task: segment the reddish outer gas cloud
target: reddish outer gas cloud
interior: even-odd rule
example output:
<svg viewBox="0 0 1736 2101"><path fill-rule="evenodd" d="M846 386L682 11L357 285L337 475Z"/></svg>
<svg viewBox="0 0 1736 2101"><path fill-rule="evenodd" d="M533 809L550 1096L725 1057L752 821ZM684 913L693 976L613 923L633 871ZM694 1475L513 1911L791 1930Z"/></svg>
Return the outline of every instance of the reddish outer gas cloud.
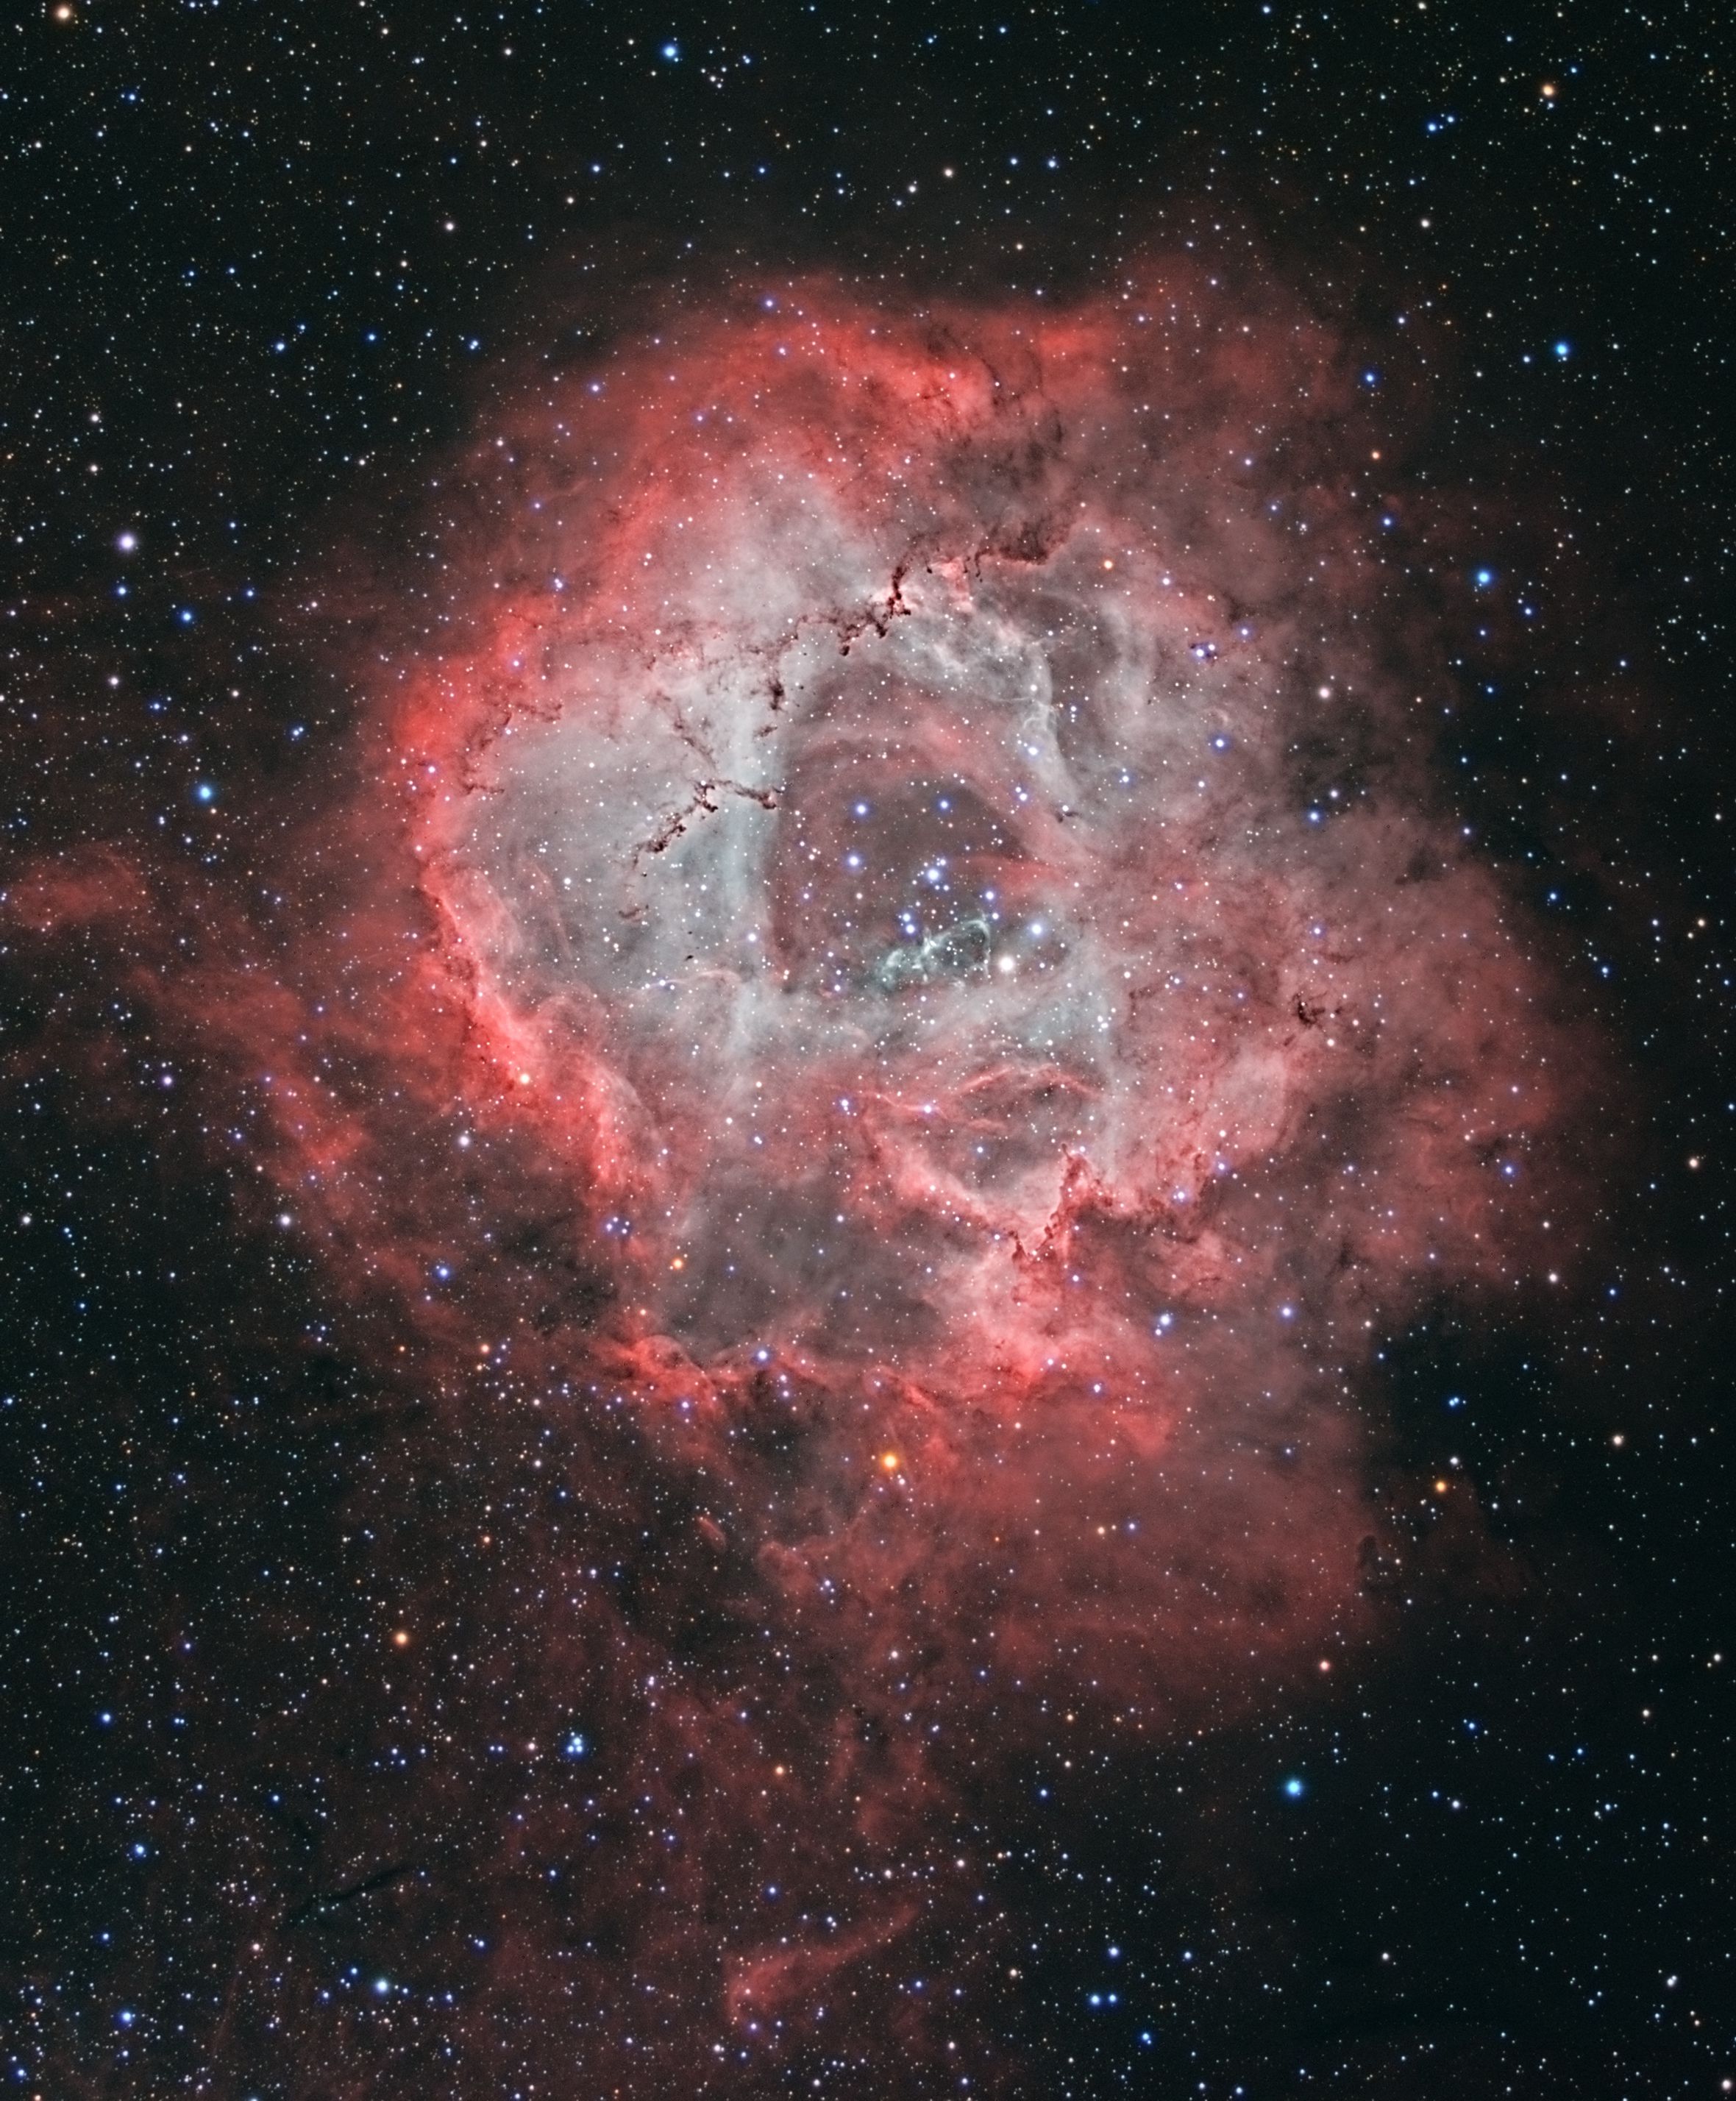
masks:
<svg viewBox="0 0 1736 2101"><path fill-rule="evenodd" d="M467 1437L488 1434L484 1377L573 1421L600 1471L645 1469L687 1597L754 1633L711 1671L596 1599L547 1626L547 1679L603 1686L620 1783L682 1824L680 1853L596 1874L570 1939L581 1974L652 1979L665 1997L660 2040L574 2045L647 2092L755 2082L803 2050L946 2055L983 2007L927 2017L904 1986L917 1957L962 1979L997 1959L951 1822L1091 1731L1145 1744L1303 1699L1310 1674L1380 1634L1361 1587L1367 1373L1376 1338L1425 1294L1459 1287L1511 1304L1569 1260L1553 1143L1573 1107L1553 995L1426 772L1425 719L1442 630L1380 546L1374 427L1346 347L1296 307L1160 267L1071 308L867 306L828 285L716 302L493 421L431 501L438 588L361 670L376 697L363 798L340 821L371 870L347 909L341 984L329 916L289 960L185 995L258 1081L276 1133L275 1196L361 1300L391 1304ZM541 2003L556 1931L521 1916L497 1957L502 1987ZM556 1776L501 1845L558 1848L577 1828ZM976 2036L977 2091L1010 2075Z"/></svg>

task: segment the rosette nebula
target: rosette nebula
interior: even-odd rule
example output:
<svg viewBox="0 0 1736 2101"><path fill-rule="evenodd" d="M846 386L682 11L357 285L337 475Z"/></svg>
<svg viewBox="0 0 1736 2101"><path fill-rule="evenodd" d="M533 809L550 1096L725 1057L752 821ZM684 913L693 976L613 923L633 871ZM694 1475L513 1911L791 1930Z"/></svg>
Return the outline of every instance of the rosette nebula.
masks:
<svg viewBox="0 0 1736 2101"><path fill-rule="evenodd" d="M1007 1871L1049 1785L1138 1775L1168 1747L1328 1697L1333 1673L1395 1639L1386 1529L1367 1488L1380 1341L1444 1294L1517 1312L1574 1267L1572 1208L1558 1147L1574 1073L1553 984L1433 773L1452 579L1390 555L1388 445L1347 340L1276 294L1230 291L1193 266L1148 268L1094 299L874 303L820 281L691 305L577 372L528 383L435 481L395 615L373 606L351 666L368 697L356 798L315 819L328 871L299 935L187 972L178 1004L269 1126L270 1203L351 1303L366 1348L432 1408L426 1448L470 1454L476 1507L428 1519L426 1599L404 1610L421 1794L354 1797L334 1904L388 1860L409 1944L462 1956L467 1982L411 2041L368 2039L290 1952L256 2005L261 2038L287 2019L335 2093L499 2090L503 2062L539 2093L1031 2091L1015 2007L1027 1935ZM1459 1550L1473 1583L1481 1548L1468 1483Z"/></svg>

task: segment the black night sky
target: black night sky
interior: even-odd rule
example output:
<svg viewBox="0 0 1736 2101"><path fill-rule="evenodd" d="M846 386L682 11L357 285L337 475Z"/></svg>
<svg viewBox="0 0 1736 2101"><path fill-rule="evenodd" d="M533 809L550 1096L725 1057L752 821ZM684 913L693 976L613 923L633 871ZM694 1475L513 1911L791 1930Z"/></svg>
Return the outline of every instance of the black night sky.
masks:
<svg viewBox="0 0 1736 2101"><path fill-rule="evenodd" d="M56 1L11 24L0 77L8 354L0 367L0 1511L5 2080L20 2096L1716 2095L1736 2081L1731 1681L1735 73L1712 6L643 7ZM1187 272L1262 324L1304 315L1337 347L1346 392L1260 493L1305 511L1344 449L1368 481L1316 535L1388 534L1384 596L1336 602L1394 697L1363 740L1325 729L1287 745L1300 825L1345 796L1409 794L1497 896L1554 1069L1578 1067L1534 1156L1489 1139L1488 1174L1553 1192L1571 1259L1318 1289L1295 1348L1344 1373L1342 1599L1247 1590L1221 1655L1178 1607L1094 1564L1032 1559L980 1624L1026 1627L1063 1609L1085 1630L998 1692L954 1659L977 1592L856 1560L864 1505L830 1484L867 1460L941 1541L1000 1547L1020 1467L1053 1524L1077 1500L1054 1447L948 1443L940 1243L900 1213L878 1238L921 1270L897 1304L866 1258L848 1347L793 1311L824 1259L777 1176L656 1244L666 1322L717 1413L703 1453L656 1426L680 1383L616 1243L653 1241L646 1180L609 1195L576 1127L430 1078L401 1052L400 950L453 940L385 815L397 731L381 727L418 656L484 634L534 564L512 498L575 485L537 462L535 417L656 371L663 331L703 365L709 316L755 303L1038 332L1154 272ZM914 1665L877 1705L806 1603L797 1564L877 1603ZM1217 1173L1325 1236L1329 1211L1298 1138ZM1292 413L1297 390L1271 365L1187 382L1198 431ZM866 1365L897 1365L927 1398L844 1456ZM653 517L625 439L591 545ZM1334 1162L1372 1156L1396 1109L1319 1111ZM1177 1334L1243 1332L1227 1287L1177 1285ZM757 821L771 794L708 780L703 822ZM792 1176L821 1143L799 1099L768 1138ZM769 1311L725 1335L749 1241ZM1388 910L1376 859L1341 893L1369 928ZM1285 980L1280 1017L1309 1055L1323 1015ZM1239 599L1228 537L1200 538L1200 575ZM976 967L936 935L898 983ZM1209 1410L1229 1341L1199 1342L1194 1406ZM1415 1162L1417 1188L1467 1219L1460 1183ZM1009 570L1060 561L1035 540L990 549ZM1124 1258L1092 1239L1073 1259L1094 1285ZM1076 469L1083 512L1121 440Z"/></svg>

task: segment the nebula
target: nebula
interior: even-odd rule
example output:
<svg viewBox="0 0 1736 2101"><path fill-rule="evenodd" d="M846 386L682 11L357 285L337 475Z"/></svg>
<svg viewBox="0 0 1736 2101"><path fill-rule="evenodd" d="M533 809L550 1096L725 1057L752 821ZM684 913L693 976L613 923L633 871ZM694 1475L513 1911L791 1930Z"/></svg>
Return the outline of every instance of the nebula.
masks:
<svg viewBox="0 0 1736 2101"><path fill-rule="evenodd" d="M1292 297L1226 287L1192 263L1160 262L1090 299L872 302L824 280L690 302L581 371L529 380L439 475L396 606L365 605L355 794L320 809L297 849L307 903L294 931L232 931L150 987L259 1118L258 1214L320 1256L382 1369L435 1397L440 1438L509 1450L591 1525L498 1507L463 1579L518 1630L495 1679L535 1723L466 1853L489 1953L448 2048L479 2064L507 2006L537 2010L515 2049L563 2092L765 2091L773 2070L903 2064L910 2086L1018 2091L1018 2068L987 2012L1010 1962L1006 1905L987 1898L997 1819L1088 1739L1142 1750L1318 1696L1332 1670L1389 1638L1367 1478L1375 1347L1412 1308L1454 1290L1509 1308L1545 1294L1574 1262L1569 1130L1584 1073L1548 971L1433 772L1446 587L1394 552L1392 447L1348 341ZM15 915L90 918L93 887L135 914L114 866L20 887Z"/></svg>

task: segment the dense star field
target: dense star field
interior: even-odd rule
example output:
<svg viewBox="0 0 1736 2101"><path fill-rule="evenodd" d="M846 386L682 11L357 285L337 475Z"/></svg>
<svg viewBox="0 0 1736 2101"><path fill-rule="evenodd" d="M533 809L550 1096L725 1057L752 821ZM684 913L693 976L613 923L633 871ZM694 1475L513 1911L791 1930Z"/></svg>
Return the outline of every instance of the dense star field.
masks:
<svg viewBox="0 0 1736 2101"><path fill-rule="evenodd" d="M1727 1093L1728 480L1714 368L1731 280L1716 183L1719 58L1628 14L1569 49L1558 22L1273 15L1173 30L1098 7L953 23L638 21L193 10L152 29L66 6L29 27L11 166L36 200L20 272L24 378L4 399L16 574L2 637L12 802L0 879L5 1250L0 1453L7 1558L7 2077L21 2094L285 2096L1716 2094L1736 2079L1728 1869Z"/></svg>

